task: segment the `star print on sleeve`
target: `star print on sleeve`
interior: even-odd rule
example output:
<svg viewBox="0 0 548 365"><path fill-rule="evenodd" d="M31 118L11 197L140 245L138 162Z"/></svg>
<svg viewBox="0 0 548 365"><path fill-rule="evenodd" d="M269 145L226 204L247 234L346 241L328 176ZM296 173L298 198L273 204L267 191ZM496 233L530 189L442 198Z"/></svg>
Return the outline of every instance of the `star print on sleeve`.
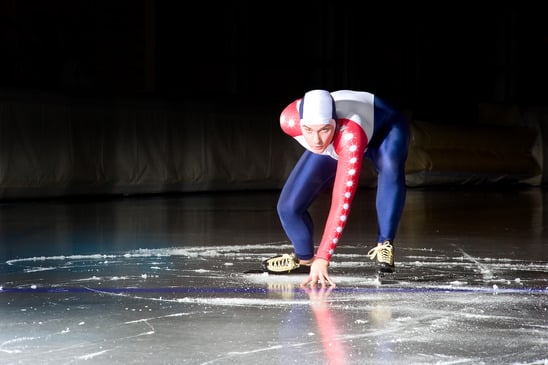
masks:
<svg viewBox="0 0 548 365"><path fill-rule="evenodd" d="M335 250L345 228L352 204L358 185L364 153L367 145L367 138L362 128L355 122L348 120L339 120L340 129L333 142L338 158L337 170L333 189L331 205L325 228L316 256L329 261Z"/></svg>

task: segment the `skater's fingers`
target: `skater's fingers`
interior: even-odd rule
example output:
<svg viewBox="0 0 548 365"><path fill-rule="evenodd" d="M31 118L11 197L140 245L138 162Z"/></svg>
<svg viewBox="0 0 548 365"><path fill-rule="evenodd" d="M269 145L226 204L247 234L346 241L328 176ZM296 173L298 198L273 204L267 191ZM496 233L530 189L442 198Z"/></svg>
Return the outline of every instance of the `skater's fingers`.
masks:
<svg viewBox="0 0 548 365"><path fill-rule="evenodd" d="M326 275L325 277L327 281L331 286L331 287L335 287L336 285L334 281L328 276L330 275Z"/></svg>
<svg viewBox="0 0 548 365"><path fill-rule="evenodd" d="M325 288L326 287L326 283L325 279L323 275L320 275L319 278L319 280L318 280L321 285L322 288Z"/></svg>
<svg viewBox="0 0 548 365"><path fill-rule="evenodd" d="M336 286L335 282L326 274L322 274L320 273L316 275L309 275L305 280L301 282L300 287L305 287L309 286L313 288L315 288L319 286L322 288L327 288L328 284L332 287Z"/></svg>
<svg viewBox="0 0 548 365"><path fill-rule="evenodd" d="M309 286L307 285L313 282L313 279L311 275L309 275L305 280L301 282L300 286L303 287Z"/></svg>

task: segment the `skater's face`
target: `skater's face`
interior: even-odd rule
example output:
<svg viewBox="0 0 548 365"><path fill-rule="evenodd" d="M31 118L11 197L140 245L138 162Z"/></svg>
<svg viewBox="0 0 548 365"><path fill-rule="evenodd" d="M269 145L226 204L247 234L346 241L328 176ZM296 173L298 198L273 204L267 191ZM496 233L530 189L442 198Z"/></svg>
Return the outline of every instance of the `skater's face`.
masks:
<svg viewBox="0 0 548 365"><path fill-rule="evenodd" d="M335 130L334 124L302 124L301 127L302 133L305 141L312 151L312 152L320 154L324 152L331 142L333 138Z"/></svg>

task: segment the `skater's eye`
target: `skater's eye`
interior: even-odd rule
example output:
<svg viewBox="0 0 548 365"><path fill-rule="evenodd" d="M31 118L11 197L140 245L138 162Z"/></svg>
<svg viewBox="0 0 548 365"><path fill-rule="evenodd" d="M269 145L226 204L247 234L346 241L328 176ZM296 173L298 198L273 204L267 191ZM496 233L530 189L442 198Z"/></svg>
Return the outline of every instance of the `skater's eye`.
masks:
<svg viewBox="0 0 548 365"><path fill-rule="evenodd" d="M303 131L307 133L311 133L315 132L320 133L330 133L333 128L331 125L327 125L317 130L314 129L305 125L303 125L302 128Z"/></svg>

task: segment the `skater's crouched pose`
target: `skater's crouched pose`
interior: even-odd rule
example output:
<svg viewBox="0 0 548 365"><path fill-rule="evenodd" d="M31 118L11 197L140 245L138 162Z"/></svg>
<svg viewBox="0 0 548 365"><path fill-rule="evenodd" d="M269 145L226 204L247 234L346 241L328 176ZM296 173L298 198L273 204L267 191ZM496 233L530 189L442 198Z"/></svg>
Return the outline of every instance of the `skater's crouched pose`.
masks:
<svg viewBox="0 0 548 365"><path fill-rule="evenodd" d="M294 253L279 255L264 261L263 265L268 272L277 274L294 272L309 273L301 285L335 285L328 273L329 262L340 240L348 218L357 188L364 155L372 161L378 173L376 205L378 224L378 237L376 246L367 253L376 263L378 272L393 272L395 268L394 261L394 241L405 203L406 191L404 169L409 147L409 126L403 115L373 94L367 92L346 90L330 92L323 90L313 90L306 93L303 98L294 101L283 110L280 119L281 127L285 133L294 138L306 149L289 176L280 194L277 209L283 227L294 248ZM330 209L320 243L316 251L313 240L313 222L307 210L321 192L329 188L333 189Z"/></svg>

